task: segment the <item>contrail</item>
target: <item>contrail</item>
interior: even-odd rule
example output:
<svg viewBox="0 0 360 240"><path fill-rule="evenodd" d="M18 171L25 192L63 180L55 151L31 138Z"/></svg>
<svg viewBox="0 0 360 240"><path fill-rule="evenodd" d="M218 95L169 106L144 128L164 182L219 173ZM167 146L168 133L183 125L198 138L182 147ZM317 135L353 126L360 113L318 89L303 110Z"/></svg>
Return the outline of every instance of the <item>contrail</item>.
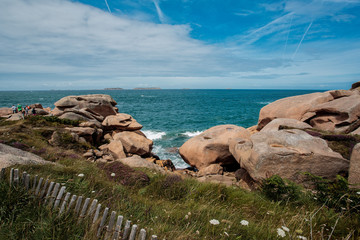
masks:
<svg viewBox="0 0 360 240"><path fill-rule="evenodd" d="M155 6L160 22L163 23L166 21L166 18L163 13L159 5L158 0L153 0L153 2Z"/></svg>
<svg viewBox="0 0 360 240"><path fill-rule="evenodd" d="M105 3L107 7L109 12L111 13L110 7L109 6L107 0L105 0Z"/></svg>
<svg viewBox="0 0 360 240"><path fill-rule="evenodd" d="M292 15L290 22L289 29L288 27L288 32L286 40L284 49L282 57L283 59L286 52L288 42L290 31L291 31L292 23L294 15Z"/></svg>
<svg viewBox="0 0 360 240"><path fill-rule="evenodd" d="M292 59L294 59L302 43L302 42L307 34L309 30L313 23L313 20L312 20L309 25L302 37L302 38L297 47L292 57Z"/></svg>

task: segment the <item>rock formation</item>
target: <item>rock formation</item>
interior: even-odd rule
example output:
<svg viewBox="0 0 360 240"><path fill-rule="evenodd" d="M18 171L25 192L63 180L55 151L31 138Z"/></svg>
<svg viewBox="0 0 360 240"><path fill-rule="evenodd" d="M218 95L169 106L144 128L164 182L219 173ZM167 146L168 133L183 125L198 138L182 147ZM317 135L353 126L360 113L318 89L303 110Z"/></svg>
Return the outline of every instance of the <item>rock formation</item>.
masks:
<svg viewBox="0 0 360 240"><path fill-rule="evenodd" d="M350 161L349 175L348 180L349 184L353 185L349 187L360 189L360 143L358 143L353 149Z"/></svg>

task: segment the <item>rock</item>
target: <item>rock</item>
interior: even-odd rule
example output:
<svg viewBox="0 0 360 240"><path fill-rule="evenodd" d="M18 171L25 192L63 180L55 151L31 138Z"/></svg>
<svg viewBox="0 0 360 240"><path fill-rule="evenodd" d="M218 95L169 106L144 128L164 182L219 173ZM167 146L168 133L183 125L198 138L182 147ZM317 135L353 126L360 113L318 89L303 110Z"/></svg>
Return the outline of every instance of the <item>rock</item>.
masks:
<svg viewBox="0 0 360 240"><path fill-rule="evenodd" d="M70 112L66 112L68 113L64 113L59 116L60 119L67 119L75 121L88 121L92 119L90 119L78 114Z"/></svg>
<svg viewBox="0 0 360 240"><path fill-rule="evenodd" d="M205 176L204 176L197 178L198 181L203 182L208 182L220 184L223 184L227 186L236 186L238 185L236 181L235 177L231 176L219 175L207 175Z"/></svg>
<svg viewBox="0 0 360 240"><path fill-rule="evenodd" d="M174 171L176 169L172 161L168 159L169 160L161 160L155 159L154 163L158 165L166 170L170 171Z"/></svg>
<svg viewBox="0 0 360 240"><path fill-rule="evenodd" d="M50 113L45 110L41 108L35 108L35 114L38 115L44 116L49 114ZM29 114L31 114L31 111L29 111Z"/></svg>
<svg viewBox="0 0 360 240"><path fill-rule="evenodd" d="M146 160L146 159L141 158L140 156L134 155L135 156L120 159L119 161L133 168L147 168L161 173L165 173L165 170L159 166Z"/></svg>
<svg viewBox="0 0 360 240"><path fill-rule="evenodd" d="M352 151L351 157L350 160L349 174L348 181L349 183L351 188L360 189L360 143L359 143L357 144L356 144Z"/></svg>
<svg viewBox="0 0 360 240"><path fill-rule="evenodd" d="M325 140L312 136L301 130L294 129L288 130L284 129L279 131L272 131L260 132L251 136L249 140L239 141L234 148L236 158L239 162L242 168L246 169L252 178L258 182L269 177L276 174L284 178L299 182L301 181L301 173L305 172L309 172L315 175L331 179L335 178L338 173L348 171L349 161L345 159L338 153L331 150L328 146Z"/></svg>
<svg viewBox="0 0 360 240"><path fill-rule="evenodd" d="M64 111L61 110L55 107L53 110L52 109L50 113L54 116L58 116L58 117L62 115L63 113L64 115Z"/></svg>
<svg viewBox="0 0 360 240"><path fill-rule="evenodd" d="M102 125L107 129L109 129L116 130L114 129L121 130L131 131L140 130L142 127L142 125L137 122L131 115L123 113L118 113L115 115L107 116L103 122L102 121Z"/></svg>
<svg viewBox="0 0 360 240"><path fill-rule="evenodd" d="M340 133L348 133L347 131L351 126L351 124L355 123L359 120L360 114L360 95L356 94L352 94L354 95L339 98L335 99L335 100L312 107L309 111L313 112L317 115L311 119L310 124L315 128L326 131L330 131Z"/></svg>
<svg viewBox="0 0 360 240"><path fill-rule="evenodd" d="M22 114L23 113L18 113L10 115L10 117L5 120L7 121L14 121L23 120L24 118Z"/></svg>
<svg viewBox="0 0 360 240"><path fill-rule="evenodd" d="M88 158L93 156L94 155L94 151L92 149L88 150L85 154L84 152L83 157Z"/></svg>
<svg viewBox="0 0 360 240"><path fill-rule="evenodd" d="M79 127L87 127L96 128L100 128L102 127L100 123L97 121L86 121L88 122L83 122L79 124Z"/></svg>
<svg viewBox="0 0 360 240"><path fill-rule="evenodd" d="M259 132L257 129L258 126L256 125L253 126L248 128L247 129L251 135L255 133Z"/></svg>
<svg viewBox="0 0 360 240"><path fill-rule="evenodd" d="M360 90L360 80L359 82L353 83L350 90Z"/></svg>
<svg viewBox="0 0 360 240"><path fill-rule="evenodd" d="M59 133L60 132L54 131L49 141L48 141L50 145L57 146L59 146L61 143L61 137Z"/></svg>
<svg viewBox="0 0 360 240"><path fill-rule="evenodd" d="M360 125L360 91L334 90L321 93L315 93L291 97L278 100L262 108L260 112L257 130L261 130L266 125L274 119L279 118L287 118L309 123L314 128L326 131L330 131L340 133L348 133L352 131Z"/></svg>
<svg viewBox="0 0 360 240"><path fill-rule="evenodd" d="M40 157L32 153L31 153L3 144L0 143L0 169L9 167L13 165L20 164L18 165L39 164L54 164L54 163L46 161Z"/></svg>
<svg viewBox="0 0 360 240"><path fill-rule="evenodd" d="M151 154L152 147L153 143L152 140L148 139L143 135L136 132L131 132L125 131L127 132L122 132L116 133L113 137L114 141L121 141L124 147L125 152L128 153L135 154L141 156L147 156Z"/></svg>
<svg viewBox="0 0 360 240"><path fill-rule="evenodd" d="M0 108L0 116L4 116L9 115L13 113L12 109L10 108L2 107L4 108Z"/></svg>
<svg viewBox="0 0 360 240"><path fill-rule="evenodd" d="M111 134L108 133L104 135L104 139L109 140L109 141L113 140L113 136L112 138Z"/></svg>
<svg viewBox="0 0 360 240"><path fill-rule="evenodd" d="M113 156L111 155L104 155L103 154L102 159L107 162L111 162L115 160Z"/></svg>
<svg viewBox="0 0 360 240"><path fill-rule="evenodd" d="M99 158L103 156L104 154L104 152L103 151L95 150L94 151L95 156Z"/></svg>
<svg viewBox="0 0 360 240"><path fill-rule="evenodd" d="M36 108L43 109L43 108L42 104L38 103L34 103L36 104L32 104L29 106L32 110L32 108Z"/></svg>
<svg viewBox="0 0 360 240"><path fill-rule="evenodd" d="M94 138L93 136L96 131L94 128L86 127L73 127L71 128L67 127L64 129L70 132L70 133L75 134L79 136L78 142L82 142L83 143L87 142L92 143L94 142ZM76 141L76 136L74 136L75 138ZM83 141L84 139L85 141L85 142Z"/></svg>
<svg viewBox="0 0 360 240"><path fill-rule="evenodd" d="M100 115L105 118L107 116L116 114L115 105L117 104L111 96L102 94L94 94L92 95L69 96L68 96L61 99L54 104L59 110L63 111L66 109L87 109L87 111Z"/></svg>
<svg viewBox="0 0 360 240"><path fill-rule="evenodd" d="M43 109L47 112L49 113L47 114L51 114L51 110L52 111L50 107L48 107Z"/></svg>
<svg viewBox="0 0 360 240"><path fill-rule="evenodd" d="M181 146L179 150L179 153L186 163L199 169L205 168L211 164L219 164L222 166L235 164L236 162L235 158L232 155L229 150L229 142L231 139L240 137L243 138L249 138L250 134L247 130L241 127L234 125L219 125L221 126L216 126L209 129L199 135L194 137L190 139Z"/></svg>
<svg viewBox="0 0 360 240"><path fill-rule="evenodd" d="M110 153L114 158L115 159L121 159L126 157L126 155L124 151L123 144L122 145L121 141L113 141L108 144L100 146L99 149L104 151L104 153Z"/></svg>
<svg viewBox="0 0 360 240"><path fill-rule="evenodd" d="M223 173L223 167L220 166L220 164L210 164L210 165L206 167L201 169L198 173L198 176L213 175L222 175Z"/></svg>
<svg viewBox="0 0 360 240"><path fill-rule="evenodd" d="M360 135L360 127L358 128L350 133L350 134L355 135Z"/></svg>
<svg viewBox="0 0 360 240"><path fill-rule="evenodd" d="M295 119L278 118L273 120L269 123L261 130L262 132L269 131L277 131L281 129L283 127L301 129L305 129L312 128L312 126L308 124Z"/></svg>

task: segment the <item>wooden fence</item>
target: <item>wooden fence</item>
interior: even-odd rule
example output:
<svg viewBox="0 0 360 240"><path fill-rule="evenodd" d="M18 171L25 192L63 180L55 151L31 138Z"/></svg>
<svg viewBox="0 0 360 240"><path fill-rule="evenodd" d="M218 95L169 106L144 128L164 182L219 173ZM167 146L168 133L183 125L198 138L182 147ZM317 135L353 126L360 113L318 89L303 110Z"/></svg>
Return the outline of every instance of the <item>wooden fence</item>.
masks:
<svg viewBox="0 0 360 240"><path fill-rule="evenodd" d="M33 195L39 198L42 203L49 206L53 211L57 211L58 216L74 211L75 216L78 217L78 222L81 222L82 219L87 218L91 221L91 227L96 229L96 235L98 239L113 240L121 239L122 240L146 240L146 229L141 229L138 233L138 226L135 224L132 225L130 220L128 220L124 223L124 227L122 230L123 220L123 215L117 215L116 211L111 211L107 206L103 210L102 215L100 215L102 206L97 199L84 198L83 196L78 196L69 192L66 192L66 187L58 183L53 182L47 179L44 182L44 178L36 176L32 177L24 171L21 176L18 169L10 168L9 179L10 185L14 185L19 187L23 187ZM6 177L6 169L2 167L0 174L0 180L3 181ZM152 235L149 239L154 240L158 239L156 235Z"/></svg>

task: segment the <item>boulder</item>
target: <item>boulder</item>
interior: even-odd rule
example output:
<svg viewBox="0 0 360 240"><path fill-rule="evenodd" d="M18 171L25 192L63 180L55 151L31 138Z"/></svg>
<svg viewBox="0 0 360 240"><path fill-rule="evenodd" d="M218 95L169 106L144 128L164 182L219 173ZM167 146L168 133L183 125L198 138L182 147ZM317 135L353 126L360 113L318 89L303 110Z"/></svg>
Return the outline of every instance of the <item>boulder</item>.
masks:
<svg viewBox="0 0 360 240"><path fill-rule="evenodd" d="M232 155L229 150L229 141L234 138L249 138L250 134L247 130L241 127L234 125L220 125L211 128L196 136L190 139L186 142L180 147L179 152L184 161L190 165L199 169L205 168L211 164L219 164L222 166L235 164L236 162L235 158Z"/></svg>
<svg viewBox="0 0 360 240"><path fill-rule="evenodd" d="M360 189L360 143L359 143L357 144L356 144L352 151L351 157L350 160L349 174L348 181L349 183L351 188Z"/></svg>
<svg viewBox="0 0 360 240"><path fill-rule="evenodd" d="M106 144L99 147L99 149L103 151L105 153L110 153L114 158L115 159L121 159L126 157L126 153L125 155L123 144L120 142L122 141L112 141L108 144Z"/></svg>
<svg viewBox="0 0 360 240"><path fill-rule="evenodd" d="M352 86L350 90L360 90L360 81L357 82L352 84Z"/></svg>
<svg viewBox="0 0 360 240"><path fill-rule="evenodd" d="M4 108L0 108L0 116L4 116L9 115L13 113L12 109L10 108L2 107Z"/></svg>
<svg viewBox="0 0 360 240"><path fill-rule="evenodd" d="M60 119L67 119L75 121L87 121L92 120L81 115L71 112L67 112L65 113L64 113L60 115L58 115Z"/></svg>
<svg viewBox="0 0 360 240"><path fill-rule="evenodd" d="M126 131L124 132L119 132L114 134L113 137L114 141L121 141L124 147L125 152L128 153L135 154L141 156L149 156L151 153L153 142L152 140L146 138L144 135L137 132L132 132Z"/></svg>
<svg viewBox="0 0 360 240"><path fill-rule="evenodd" d="M308 124L295 119L279 118L273 120L269 123L261 130L262 132L269 131L277 131L284 127L287 128L305 129L312 128L312 126Z"/></svg>
<svg viewBox="0 0 360 240"><path fill-rule="evenodd" d="M111 96L103 94L94 94L92 95L69 96L68 96L61 99L54 104L59 110L63 111L66 109L87 109L95 113L100 115L105 118L107 116L116 114L115 105L117 104Z"/></svg>
<svg viewBox="0 0 360 240"><path fill-rule="evenodd" d="M29 106L32 110L32 108L36 108L43 109L43 108L42 104L38 103L34 103L36 104L32 104Z"/></svg>
<svg viewBox="0 0 360 240"><path fill-rule="evenodd" d="M80 136L91 136L97 131L93 128L89 127L66 127L65 129L71 132L75 133Z"/></svg>
<svg viewBox="0 0 360 240"><path fill-rule="evenodd" d="M161 167L144 159L137 155L133 155L135 156L120 159L119 161L126 165L127 165L133 168L147 168L161 173L165 173L165 170Z"/></svg>
<svg viewBox="0 0 360 240"><path fill-rule="evenodd" d="M237 139L237 144L234 140L230 149L242 168L246 169L252 178L257 182L270 177L276 174L280 176L294 181L301 182L302 178L301 173L305 172L309 172L315 175L330 179L334 179L339 172L348 172L349 161L345 159L338 153L332 151L328 146L325 140L312 136L301 130L293 129L290 130L285 129L277 131L270 131L260 132L252 135L250 139Z"/></svg>
<svg viewBox="0 0 360 240"><path fill-rule="evenodd" d="M358 128L350 133L350 134L355 135L360 135L360 127Z"/></svg>
<svg viewBox="0 0 360 240"><path fill-rule="evenodd" d="M7 121L14 121L23 120L24 118L22 114L23 113L18 113L10 115L10 117L5 120Z"/></svg>
<svg viewBox="0 0 360 240"><path fill-rule="evenodd" d="M220 164L210 164L210 165L204 168L203 168L198 172L198 176L213 175L219 175L223 174L223 167L220 166Z"/></svg>
<svg viewBox="0 0 360 240"><path fill-rule="evenodd" d="M42 108L35 108L35 113L36 115L40 115L44 116L49 114L49 112L48 112ZM29 111L29 114L31 114L31 111Z"/></svg>
<svg viewBox="0 0 360 240"><path fill-rule="evenodd" d="M100 128L102 127L100 123L97 121L86 121L88 122L83 122L79 124L79 127L87 127L96 128Z"/></svg>
<svg viewBox="0 0 360 240"><path fill-rule="evenodd" d="M106 129L117 130L122 130L131 131L140 130L143 126L137 122L131 115L123 113L118 113L115 115L107 116L102 123L102 124Z"/></svg>

